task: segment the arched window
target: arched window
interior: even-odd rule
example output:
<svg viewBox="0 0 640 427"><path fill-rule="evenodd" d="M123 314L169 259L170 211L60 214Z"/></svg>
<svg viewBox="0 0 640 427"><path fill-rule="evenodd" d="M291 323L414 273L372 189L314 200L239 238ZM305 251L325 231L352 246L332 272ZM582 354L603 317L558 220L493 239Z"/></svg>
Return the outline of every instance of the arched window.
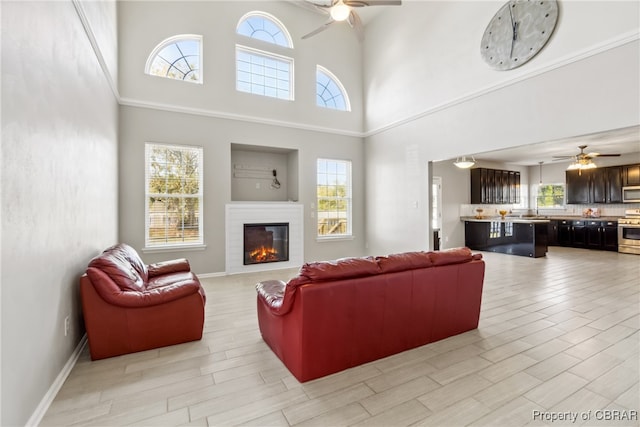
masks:
<svg viewBox="0 0 640 427"><path fill-rule="evenodd" d="M340 81L332 73L322 66L318 65L316 74L317 90L316 102L318 106L344 111L350 111L350 103L346 91Z"/></svg>
<svg viewBox="0 0 640 427"><path fill-rule="evenodd" d="M246 40L247 46L236 44L236 87L238 91L286 100L294 100L293 81L293 59L281 53L286 53L284 48L289 49L293 47L292 39L283 24L273 16L263 12L255 11L246 14L241 18L237 26L236 33L254 40ZM276 52L264 51L264 43L255 43L254 39L271 44Z"/></svg>
<svg viewBox="0 0 640 427"><path fill-rule="evenodd" d="M278 19L271 15L260 11L254 11L246 14L241 18L237 26L237 33L248 37L264 41L273 44L289 48L293 48L292 38L282 23Z"/></svg>
<svg viewBox="0 0 640 427"><path fill-rule="evenodd" d="M151 75L180 80L198 83L202 83L201 65L202 49L202 36L196 35L178 35L166 39L156 46L149 56L145 68L145 73Z"/></svg>

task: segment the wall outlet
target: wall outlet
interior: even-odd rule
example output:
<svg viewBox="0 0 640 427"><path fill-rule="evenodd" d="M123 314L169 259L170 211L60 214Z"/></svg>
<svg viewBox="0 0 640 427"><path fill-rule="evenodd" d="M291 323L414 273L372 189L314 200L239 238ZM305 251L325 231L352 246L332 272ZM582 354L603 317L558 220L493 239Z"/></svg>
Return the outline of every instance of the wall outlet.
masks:
<svg viewBox="0 0 640 427"><path fill-rule="evenodd" d="M69 331L70 327L70 317L68 316L66 316L64 320L64 335L65 337L68 336Z"/></svg>

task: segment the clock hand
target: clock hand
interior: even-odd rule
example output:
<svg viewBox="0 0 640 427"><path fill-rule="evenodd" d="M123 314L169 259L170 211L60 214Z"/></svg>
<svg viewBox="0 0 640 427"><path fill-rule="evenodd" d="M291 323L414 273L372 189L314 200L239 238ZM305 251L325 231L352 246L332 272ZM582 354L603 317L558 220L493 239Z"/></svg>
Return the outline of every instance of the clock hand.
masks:
<svg viewBox="0 0 640 427"><path fill-rule="evenodd" d="M512 38L510 52L510 58L512 58L514 43L516 41L517 37L517 27L518 23L514 21L513 13L512 10L513 6L509 2L509 9L512 28Z"/></svg>

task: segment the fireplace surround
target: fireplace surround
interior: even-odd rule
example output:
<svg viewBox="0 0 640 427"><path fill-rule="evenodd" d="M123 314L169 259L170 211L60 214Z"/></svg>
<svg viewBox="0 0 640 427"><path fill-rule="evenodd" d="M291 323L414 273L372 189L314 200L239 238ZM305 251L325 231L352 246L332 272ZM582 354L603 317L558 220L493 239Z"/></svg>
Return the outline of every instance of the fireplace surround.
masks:
<svg viewBox="0 0 640 427"><path fill-rule="evenodd" d="M303 204L294 202L235 202L225 205L225 270L227 274L231 274L262 271L300 267L304 262L304 243ZM274 262L245 263L245 225L263 227L274 225L288 224L288 242L287 259ZM279 237L275 232L274 237L274 244L280 244Z"/></svg>

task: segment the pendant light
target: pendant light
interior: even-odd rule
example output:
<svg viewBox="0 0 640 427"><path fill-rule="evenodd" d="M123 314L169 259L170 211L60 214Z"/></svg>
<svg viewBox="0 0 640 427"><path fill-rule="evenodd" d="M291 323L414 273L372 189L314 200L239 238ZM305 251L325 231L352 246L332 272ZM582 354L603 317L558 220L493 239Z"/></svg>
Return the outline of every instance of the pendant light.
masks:
<svg viewBox="0 0 640 427"><path fill-rule="evenodd" d="M471 167L475 164L475 160L473 156L469 159L467 159L464 155L460 158L459 156L453 164L457 167L463 169L467 169Z"/></svg>
<svg viewBox="0 0 640 427"><path fill-rule="evenodd" d="M542 185L542 164L545 162L541 161L539 163L539 185Z"/></svg>

